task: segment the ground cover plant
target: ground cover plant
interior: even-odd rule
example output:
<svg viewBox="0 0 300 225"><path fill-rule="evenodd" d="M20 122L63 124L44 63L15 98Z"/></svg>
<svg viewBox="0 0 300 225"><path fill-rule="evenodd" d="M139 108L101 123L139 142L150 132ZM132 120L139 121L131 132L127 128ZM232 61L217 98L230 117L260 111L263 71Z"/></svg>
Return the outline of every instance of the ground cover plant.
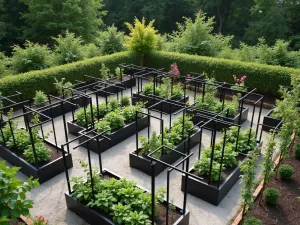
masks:
<svg viewBox="0 0 300 225"><path fill-rule="evenodd" d="M186 116L184 118L184 127L182 126L183 122L183 116L179 116L175 121L173 121L171 128L165 127L163 135L163 144L168 147L173 148L180 144L181 142L187 138L189 134L193 134L196 130L196 128L193 128L194 126L193 122L192 122L190 117ZM161 146L162 146L162 135L156 135L158 134L154 131L151 135L149 139L148 139L144 136L143 135L140 139L141 144L141 148L139 152L142 156L146 156ZM169 150L171 149L162 148L154 154L152 156L157 158L161 158L161 157L171 151Z"/></svg>
<svg viewBox="0 0 300 225"><path fill-rule="evenodd" d="M16 175L19 168L15 167L9 168L11 167L6 166L5 161L0 161L0 210L0 223L4 225L8 225L13 224L10 222L16 222L21 215L25 216L29 216L29 209L33 207L33 201L26 199L26 193L30 191L39 186L38 181L33 179L29 178L27 182L22 181L17 179Z"/></svg>
<svg viewBox="0 0 300 225"><path fill-rule="evenodd" d="M166 99L172 97L172 99L177 100L179 100L183 98L184 96L184 92L182 86L179 84L173 85L173 89L172 90L172 85L171 78L167 77L165 77L161 79L163 83L155 88L155 94L154 91L154 84L152 83L146 84L143 89L143 93L148 96L156 94L155 95Z"/></svg>
<svg viewBox="0 0 300 225"><path fill-rule="evenodd" d="M32 137L33 143L31 141L29 131L24 129L18 128L18 121L11 120L10 126L8 122L5 126L2 131L4 136L1 135L0 139L0 143L8 147L11 151L16 152L18 151L21 157L22 157L28 162L34 165L37 163L45 163L50 161L51 155L51 150L45 145L43 141L39 136L39 132L38 127L32 128ZM39 124L39 119L36 114L31 122L33 124ZM37 162L35 161L34 152L33 154L32 143L34 145L36 153L37 158ZM11 110L9 114L8 112L8 117L11 118L12 114Z"/></svg>
<svg viewBox="0 0 300 225"><path fill-rule="evenodd" d="M215 181L219 180L219 174L221 180L225 178L224 175L224 171L229 168L233 168L238 165L238 158L239 153L243 153L247 154L248 152L253 150L257 147L256 140L254 134L250 136L253 137L249 139L249 134L250 130L244 131L240 131L238 136L238 127L229 127L226 133L225 149L224 147L223 161L221 162L223 146L224 142L224 133L222 133L222 141L216 143L214 150L214 156L211 160L212 149L211 147L202 149L200 160L194 163L194 170L198 176L204 176L208 177L210 172L210 166L212 160L212 170L210 180ZM238 137L238 145L236 145L237 139ZM220 166L222 162L222 167ZM221 169L221 174L219 173Z"/></svg>

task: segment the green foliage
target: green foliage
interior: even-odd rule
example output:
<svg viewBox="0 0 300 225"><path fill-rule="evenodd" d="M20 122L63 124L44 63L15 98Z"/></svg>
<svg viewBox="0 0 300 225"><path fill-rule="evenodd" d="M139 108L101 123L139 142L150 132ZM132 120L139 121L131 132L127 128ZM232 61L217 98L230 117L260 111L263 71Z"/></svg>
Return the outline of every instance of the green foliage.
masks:
<svg viewBox="0 0 300 225"><path fill-rule="evenodd" d="M93 113L92 114L91 108L90 106L85 109L84 108L80 108L76 113L75 111L75 115L76 123L80 126L86 127L91 124L92 124L92 118L93 118L95 122L95 115L97 115L97 108L96 106L92 106ZM101 115L100 112L99 114Z"/></svg>
<svg viewBox="0 0 300 225"><path fill-rule="evenodd" d="M38 106L44 106L46 104L47 98L47 97L43 91L36 91L36 94L34 98L34 104Z"/></svg>
<svg viewBox="0 0 300 225"><path fill-rule="evenodd" d="M131 105L131 101L129 96L122 96L120 100L120 104L122 107L126 107Z"/></svg>
<svg viewBox="0 0 300 225"><path fill-rule="evenodd" d="M154 88L152 87L154 86L153 83L149 83L144 86L143 93L146 95L152 95L153 93Z"/></svg>
<svg viewBox="0 0 300 225"><path fill-rule="evenodd" d="M117 112L111 112L107 114L104 118L104 120L108 122L110 124L111 130L116 130L122 128L125 124L125 118Z"/></svg>
<svg viewBox="0 0 300 225"><path fill-rule="evenodd" d="M105 120L102 120L100 121L95 124L95 128L98 133L102 133L104 132L110 134L112 130L110 126L110 123L109 122Z"/></svg>
<svg viewBox="0 0 300 225"><path fill-rule="evenodd" d="M266 188L263 193L264 198L267 204L270 205L276 205L277 202L279 197L280 197L280 193L278 189L272 188Z"/></svg>
<svg viewBox="0 0 300 225"><path fill-rule="evenodd" d="M286 164L282 164L278 169L279 174L281 179L284 180L289 180L291 179L294 172L294 170L292 166Z"/></svg>
<svg viewBox="0 0 300 225"><path fill-rule="evenodd" d="M257 165L256 162L258 157L254 151L248 153L248 156L244 164L241 165L241 170L242 174L241 177L242 189L241 191L243 204L242 202L243 207L248 207L252 208L254 199L253 193L255 186L255 179L256 173L255 169Z"/></svg>
<svg viewBox="0 0 300 225"><path fill-rule="evenodd" d="M124 71L125 70L119 67L118 66L115 70L115 74L116 74L118 79L121 80L123 80Z"/></svg>
<svg viewBox="0 0 300 225"><path fill-rule="evenodd" d="M139 103L134 106L129 106L122 108L122 115L124 116L125 120L127 123L135 121L136 117L136 113L137 111L142 112L143 112L143 108L145 107L144 104L140 103ZM138 118L140 118L144 116L140 113L138 113Z"/></svg>
<svg viewBox="0 0 300 225"><path fill-rule="evenodd" d="M30 177L26 183L16 178L16 175L19 168L16 167L10 168L5 165L5 161L0 161L0 207L1 209L0 214L0 218L1 224L6 225L11 224L7 221L11 219L15 221L21 216L19 215L28 216L29 214L29 209L33 207L33 201L26 199L26 193L36 188L39 184L37 180L33 180Z"/></svg>
<svg viewBox="0 0 300 225"><path fill-rule="evenodd" d="M100 77L101 79L105 79L105 80L109 78L110 76L110 70L106 67L104 63L102 63L100 71Z"/></svg>
<svg viewBox="0 0 300 225"><path fill-rule="evenodd" d="M195 21L189 18L184 18L185 20L183 24L178 23L178 31L175 31L170 37L171 41L167 46L167 50L176 52L207 56L214 56L225 47L229 47L232 37L227 37L220 35L213 35L212 32L213 32L214 18L206 18L206 13L199 12L196 16Z"/></svg>
<svg viewBox="0 0 300 225"><path fill-rule="evenodd" d="M33 42L26 41L23 48L17 45L14 46L12 50L11 66L14 73L15 74L24 73L33 70L41 70L46 68L50 66L51 64L51 53L49 49L46 45L42 45L31 43Z"/></svg>
<svg viewBox="0 0 300 225"><path fill-rule="evenodd" d="M118 32L117 28L113 25L114 26L110 26L104 31L98 32L98 33L97 37L95 41L96 45L100 48L100 50L103 55L112 54L114 53L123 51L124 49L123 45L124 41L124 33L122 32Z"/></svg>
<svg viewBox="0 0 300 225"><path fill-rule="evenodd" d="M295 157L298 159L300 159L300 144L296 143L298 144L295 144L294 151Z"/></svg>
<svg viewBox="0 0 300 225"><path fill-rule="evenodd" d="M251 217L247 218L243 224L244 225L262 225L261 221L257 219L254 217Z"/></svg>
<svg viewBox="0 0 300 225"><path fill-rule="evenodd" d="M84 52L82 48L83 40L79 37L75 37L75 34L67 31L65 35L65 36L60 35L56 38L52 38L55 42L55 62L59 65L78 61L84 59Z"/></svg>
<svg viewBox="0 0 300 225"><path fill-rule="evenodd" d="M88 75L92 76L99 75L99 69L101 68L101 64L104 63L110 68L116 68L120 63L135 64L138 62L137 58L133 55L128 52L121 53L117 53L109 56L105 56L97 57L74 63L63 65L65 66L54 67L41 71L33 71L25 74L14 76L7 76L1 79L0 80L0 90L3 95L7 95L11 94L11 90L17 90L22 92L24 99L33 99L37 90L41 90L48 94L55 92L55 87L49 84L53 83L55 77L59 80L63 78L73 83L77 80L84 80L84 75Z"/></svg>
<svg viewBox="0 0 300 225"><path fill-rule="evenodd" d="M82 46L82 50L84 55L84 58L91 58L103 55L101 53L101 51L95 44L91 43L87 44L86 44Z"/></svg>
<svg viewBox="0 0 300 225"><path fill-rule="evenodd" d="M112 111L116 111L119 107L119 102L117 98L114 98L110 100L108 106L111 112Z"/></svg>
<svg viewBox="0 0 300 225"><path fill-rule="evenodd" d="M194 170L198 172L201 177L201 175L205 175L209 176L210 170L211 161L210 158L206 157L204 157L199 161L197 161L194 165ZM224 167L221 168L221 166L218 162L214 161L213 160L212 165L211 178L210 176L211 181L216 181L219 179L219 175L220 167L222 172L224 169ZM222 173L220 178L222 179Z"/></svg>
<svg viewBox="0 0 300 225"><path fill-rule="evenodd" d="M39 142L35 144L34 145L36 153L37 161L40 162L46 162L50 160L50 151L47 146L43 143L41 142ZM34 153L31 145L29 145L29 146L24 152L24 156L29 163L35 164L36 161L35 160Z"/></svg>
<svg viewBox="0 0 300 225"><path fill-rule="evenodd" d="M141 21L136 18L135 17L134 25L133 25L129 23L125 23L130 32L129 36L125 36L125 46L130 50L139 54L143 55L149 53L157 48L158 44L158 39L157 30L155 30L154 25L153 27L154 21L149 21L151 22L147 25L145 20L143 17L142 21Z"/></svg>
<svg viewBox="0 0 300 225"><path fill-rule="evenodd" d="M10 69L8 69L8 65L10 64L10 58L6 57L4 53L0 52L0 78L5 76L11 73Z"/></svg>
<svg viewBox="0 0 300 225"><path fill-rule="evenodd" d="M300 71L296 69L265 65L254 63L249 63L223 59L200 56L196 56L169 52L155 51L147 55L147 66L149 67L169 69L170 64L176 62L182 74L187 74L192 71L201 73L204 72L208 74L215 74L215 79L219 81L232 83L232 75L241 76L246 74L247 78L245 85L250 88L257 88L257 91L264 94L271 94L275 96L279 95L278 91L280 86L290 86L292 74L299 75Z"/></svg>
<svg viewBox="0 0 300 225"><path fill-rule="evenodd" d="M267 147L265 151L265 155L263 163L263 173L265 182L270 182L274 174L273 170L275 165L274 164L273 158L276 146L275 138L275 134L272 133L269 137L268 143Z"/></svg>
<svg viewBox="0 0 300 225"><path fill-rule="evenodd" d="M67 98L72 96L72 91L69 89L68 88L72 87L72 83L70 82L65 82L65 78L61 78L60 82L56 77L54 79L55 81L54 85L56 90L59 95L59 96Z"/></svg>
<svg viewBox="0 0 300 225"><path fill-rule="evenodd" d="M24 30L24 35L25 39L35 40L41 43L49 43L51 40L51 36L57 36L68 30L78 36L82 36L85 41L91 41L95 36L95 34L103 24L102 17L107 13L102 9L103 5L102 0L98 1L93 0L91 1L79 0L75 1L71 0L60 1L56 2L44 0L21 0L25 4L27 11L21 16L25 21L27 26Z"/></svg>
<svg viewBox="0 0 300 225"><path fill-rule="evenodd" d="M114 222L118 224L131 225L139 224L144 225L150 225L151 207L152 202L150 193L145 192L139 188L137 186L134 182L123 179L118 180L113 178L107 179L103 179L94 172L94 185L96 194L95 199L93 198L90 184L91 182L89 172L86 168L87 176L87 181L80 177L73 178L71 182L74 183L73 188L73 196L83 202L88 202L88 206L94 209L99 209L104 211L112 216ZM158 201L157 196L155 201Z"/></svg>

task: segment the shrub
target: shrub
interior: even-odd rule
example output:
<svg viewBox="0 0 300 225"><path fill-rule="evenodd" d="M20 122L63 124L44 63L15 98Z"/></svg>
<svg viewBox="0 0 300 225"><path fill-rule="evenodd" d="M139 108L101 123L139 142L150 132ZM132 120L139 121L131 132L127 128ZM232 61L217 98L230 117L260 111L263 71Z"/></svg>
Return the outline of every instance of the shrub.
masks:
<svg viewBox="0 0 300 225"><path fill-rule="evenodd" d="M36 94L34 98L34 104L37 106L44 106L47 100L47 97L43 91L36 91Z"/></svg>
<svg viewBox="0 0 300 225"><path fill-rule="evenodd" d="M124 50L123 44L124 42L124 33L122 32L118 32L117 28L113 25L114 26L110 26L104 31L98 32L98 36L95 41L100 50L103 55L116 53L121 51Z"/></svg>
<svg viewBox="0 0 300 225"><path fill-rule="evenodd" d="M243 224L244 225L262 225L261 221L260 220L255 218L256 217L250 217L248 218L247 218Z"/></svg>
<svg viewBox="0 0 300 225"><path fill-rule="evenodd" d="M55 81L54 85L56 90L59 95L59 96L67 98L72 96L72 91L69 89L65 89L68 88L72 87L72 83L70 82L66 82L65 84L65 78L63 78L59 81L55 78L54 77Z"/></svg>
<svg viewBox="0 0 300 225"><path fill-rule="evenodd" d="M35 149L37 158L37 162L46 162L50 160L50 151L46 145L42 142L38 142L40 143L35 143ZM32 145L28 145L30 146L24 151L24 156L28 162L33 164L36 162L35 159L32 147Z"/></svg>
<svg viewBox="0 0 300 225"><path fill-rule="evenodd" d="M80 126L84 126L85 127L91 124L92 122L92 118L94 114L95 116L97 112L97 108L94 106L92 107L93 111L93 115L92 116L91 108L90 106L86 108L86 110L83 109L85 108L80 108L75 114L76 123ZM95 118L94 116L94 120L95 122Z"/></svg>
<svg viewBox="0 0 300 225"><path fill-rule="evenodd" d="M291 74L300 75L300 70L290 68L275 66L264 65L255 63L249 63L231 60L183 54L158 51L154 51L146 56L148 68L149 67L169 69L170 64L176 62L182 74L187 74L191 72L214 74L217 81L232 83L232 75L234 74L238 76L246 75L247 79L244 84L250 88L257 88L257 91L264 94L271 94L275 96L279 96L278 91L281 85L284 86L291 86Z"/></svg>
<svg viewBox="0 0 300 225"><path fill-rule="evenodd" d="M104 63L102 63L100 71L100 78L105 80L109 78L110 76L110 72L109 68L106 67Z"/></svg>
<svg viewBox="0 0 300 225"><path fill-rule="evenodd" d="M28 182L25 182L16 178L17 173L20 168L14 167L11 168L5 165L5 161L0 161L0 184L1 182L0 190L1 196L0 194L1 221L4 224L10 224L9 221L11 219L15 221L21 216L19 215L28 216L29 214L29 209L33 207L33 200L26 200L26 193L32 190L39 185L38 181L31 178L28 179Z"/></svg>
<svg viewBox="0 0 300 225"><path fill-rule="evenodd" d="M114 111L118 109L119 107L119 102L117 98L114 98L110 100L108 104L109 109L110 111Z"/></svg>
<svg viewBox="0 0 300 225"><path fill-rule="evenodd" d="M287 180L291 179L292 176L294 172L293 168L290 165L284 164L280 166L278 170L280 177L283 180Z"/></svg>
<svg viewBox="0 0 300 225"><path fill-rule="evenodd" d="M110 124L108 121L104 120L102 120L95 124L95 128L98 133L102 133L104 132L109 134L111 133L111 129Z"/></svg>
<svg viewBox="0 0 300 225"><path fill-rule="evenodd" d="M67 31L65 35L65 36L60 35L56 38L52 38L55 42L54 49L55 47L55 63L59 65L60 65L77 61L84 59L84 52L82 46L83 40L79 37L75 37L75 34Z"/></svg>
<svg viewBox="0 0 300 225"><path fill-rule="evenodd" d="M296 144L294 148L294 153L296 158L299 159L300 159L300 144Z"/></svg>
<svg viewBox="0 0 300 225"><path fill-rule="evenodd" d="M149 83L145 85L143 89L143 93L146 95L152 95L153 93L153 87L154 87L153 83Z"/></svg>
<svg viewBox="0 0 300 225"><path fill-rule="evenodd" d="M5 76L11 73L11 72L8 68L9 63L10 65L10 61L11 59L7 57L6 57L4 53L0 52L0 78Z"/></svg>
<svg viewBox="0 0 300 225"><path fill-rule="evenodd" d="M280 196L279 190L278 190L274 188L266 188L263 193L264 198L267 204L271 205L275 205L276 204L278 199Z"/></svg>
<svg viewBox="0 0 300 225"><path fill-rule="evenodd" d="M145 54L150 53L150 52L158 47L158 43L159 37L157 33L158 31L154 29L153 23L154 25L154 20L152 21L147 25L145 20L143 17L142 21L140 21L136 18L135 17L134 25L127 23L125 23L130 32L129 36L125 37L125 46L130 50L139 54L143 56Z"/></svg>
<svg viewBox="0 0 300 225"><path fill-rule="evenodd" d="M48 47L44 45L35 44L28 41L26 41L24 45L25 48L21 48L20 46L16 45L12 48L11 66L12 69L15 74L27 72L33 70L39 70L44 69L50 66L51 64L50 59L51 61L51 53Z"/></svg>
<svg viewBox="0 0 300 225"><path fill-rule="evenodd" d="M0 91L4 96L12 94L12 90L16 90L20 91L23 95L24 99L33 99L37 90L41 90L48 94L56 92L54 85L48 85L53 83L54 78L57 78L59 80L63 78L73 83L77 80L83 80L84 75L99 76L99 69L101 68L101 64L104 63L107 67L112 69L116 68L119 64L123 63L130 64L137 64L138 58L128 52L121 52L123 53L118 53L108 56L103 56L85 60L78 62L56 67L54 67L41 71L34 71L24 74L11 76L7 76L0 79Z"/></svg>
<svg viewBox="0 0 300 225"><path fill-rule="evenodd" d="M106 120L110 125L111 130L114 130L122 128L125 124L125 119L122 115L121 116L119 112L111 112L107 114L104 118L105 122Z"/></svg>
<svg viewBox="0 0 300 225"><path fill-rule="evenodd" d="M91 43L90 44L84 45L82 48L84 56L84 58L91 58L103 55L101 53L101 51L95 44Z"/></svg>
<svg viewBox="0 0 300 225"><path fill-rule="evenodd" d="M129 96L122 96L120 101L120 105L123 107L130 106L131 103L130 98Z"/></svg>

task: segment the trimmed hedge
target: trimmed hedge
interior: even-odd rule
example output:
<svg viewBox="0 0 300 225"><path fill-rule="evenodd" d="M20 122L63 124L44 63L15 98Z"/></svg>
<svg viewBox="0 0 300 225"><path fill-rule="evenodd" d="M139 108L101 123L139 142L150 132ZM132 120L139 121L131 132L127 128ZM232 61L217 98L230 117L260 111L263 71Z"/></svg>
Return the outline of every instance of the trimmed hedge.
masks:
<svg viewBox="0 0 300 225"><path fill-rule="evenodd" d="M76 62L43 70L33 71L26 73L15 75L6 76L0 80L0 91L3 95L7 95L11 94L15 91L18 91L24 94L23 95L24 99L31 99L34 97L36 90L41 90L48 94L56 91L53 84L55 76L59 80L64 77L68 81L73 82L76 80L83 80L83 76L86 75L96 76L100 74L101 63L103 63L112 70L122 63L133 64L139 64L139 58L131 53L129 52L122 52L118 53L110 55L97 57Z"/></svg>
<svg viewBox="0 0 300 225"><path fill-rule="evenodd" d="M228 82L233 83L233 75L241 76L246 74L247 78L245 85L251 88L257 88L257 92L279 96L278 92L280 85L286 86L290 86L291 79L291 75L295 75L300 76L300 69L295 69L291 68L253 63L249 63L231 60L217 58L198 56L170 52L156 51L146 56L147 67L164 68L169 71L171 63L177 63L181 74L187 74L191 72L196 72L200 73L205 72L208 74L213 74L218 81Z"/></svg>

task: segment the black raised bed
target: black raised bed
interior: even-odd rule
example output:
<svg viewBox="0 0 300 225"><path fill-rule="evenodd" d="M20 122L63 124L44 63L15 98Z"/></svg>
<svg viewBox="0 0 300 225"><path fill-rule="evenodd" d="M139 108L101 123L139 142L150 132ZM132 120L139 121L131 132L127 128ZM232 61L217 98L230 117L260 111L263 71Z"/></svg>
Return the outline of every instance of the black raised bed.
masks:
<svg viewBox="0 0 300 225"><path fill-rule="evenodd" d="M103 152L116 145L130 137L134 135L137 131L141 131L149 126L149 123L148 116L146 116L138 120L138 126L136 130L136 122L133 122L124 126L124 127L111 133L110 135L105 135L111 139L112 140L98 138L101 146L101 152ZM92 139L89 143L89 149L93 151L94 152L98 153L97 141ZM81 143L85 142L88 138L89 137L83 136L79 138L79 143ZM80 135L84 134L90 130L85 130L79 132ZM87 147L86 143L82 146Z"/></svg>
<svg viewBox="0 0 300 225"><path fill-rule="evenodd" d="M0 116L0 126L1 128L5 126L5 125L8 120L8 118L6 116L2 115L2 119Z"/></svg>
<svg viewBox="0 0 300 225"><path fill-rule="evenodd" d="M138 93L134 93L132 99L132 104L134 105L138 102L146 102L146 107L150 107L150 106L163 100L162 98L158 97L147 96L141 93L137 94ZM159 110L159 111L162 110L162 112L166 113L171 114L183 108L167 102L163 102L162 104L158 104L158 105L152 108L152 109ZM185 103L189 100L189 96L186 96L186 97L180 100L177 100L177 102L181 103Z"/></svg>
<svg viewBox="0 0 300 225"><path fill-rule="evenodd" d="M264 116L262 129L265 131L269 132L272 128L273 129L279 125L279 123L283 120L281 119L272 117L272 114L274 110L273 109L271 110ZM280 127L281 126L277 127L280 128Z"/></svg>
<svg viewBox="0 0 300 225"><path fill-rule="evenodd" d="M195 178L189 176L188 178L187 193L199 198L212 204L218 206L219 204L228 193L235 184L240 177L241 175L240 165L238 165L230 174L225 180L221 182L220 186L218 188L217 184L209 184L203 181L195 179ZM185 183L186 175L184 174L182 175L181 190L184 191L185 189ZM257 145L257 151L260 151L260 147L262 146L262 142ZM246 160L246 156L244 156L242 160L241 160L243 164ZM191 168L188 173L193 173L195 169ZM242 153L238 156L241 157Z"/></svg>
<svg viewBox="0 0 300 225"><path fill-rule="evenodd" d="M130 153L129 156L130 167L132 167L141 171L151 176L152 175L151 164L151 160L150 158L137 155L137 150L134 150L136 151ZM166 154L162 157L159 159L166 163L171 164L175 163L175 162L183 156L173 151L170 151L170 152ZM199 143L200 139L200 129L198 129L195 133L191 135L190 140L190 149L194 147ZM176 147L175 146L175 150L185 154L188 148L188 138L181 143L181 144ZM166 166L160 163L155 163L155 177L167 168Z"/></svg>
<svg viewBox="0 0 300 225"><path fill-rule="evenodd" d="M79 136L79 132L85 130L86 128L81 126L76 123L76 120L72 121L68 121L67 124L68 131L69 133L77 136L78 134Z"/></svg>
<svg viewBox="0 0 300 225"><path fill-rule="evenodd" d="M65 193L65 197L67 206L67 208L73 212L81 218L87 222L92 225L117 225L112 220L111 216L101 210L94 210L88 207L84 204L80 202L75 198L70 195L69 193ZM189 222L190 212L188 211L178 219L173 225L189 225ZM117 175L107 170L102 172L103 175L108 175L117 179L121 178ZM182 209L176 206L176 211L181 213ZM164 202L164 206L168 203ZM145 189L141 188L142 189L146 191Z"/></svg>
<svg viewBox="0 0 300 225"><path fill-rule="evenodd" d="M10 150L6 147L0 144L0 156L5 160L14 166L20 167L20 171L26 175L28 176L32 176L34 178L38 178L40 183L46 182L47 181L59 174L65 171L63 156L60 157L38 168L28 162ZM70 154L66 154L66 161L67 167L68 169L73 167L72 157L71 152ZM57 147L52 143L46 140L44 140L45 144L53 149L56 149L61 152L63 151L58 147Z"/></svg>
<svg viewBox="0 0 300 225"><path fill-rule="evenodd" d="M79 107L87 106L89 103L89 101L85 98L87 97L74 97L74 99L73 103L77 105L76 107L71 105L72 104L64 103L63 104L63 110L61 104L55 104L57 105L44 109L40 110L36 110L39 112L47 116L47 117L54 118L63 115L63 113L67 113L72 111L74 108L74 110L78 108ZM31 121L33 117L33 114L31 113L30 113L27 115L30 122ZM40 121L42 122L48 119L48 118L41 116L40 117ZM67 99L65 100L72 102L71 98ZM58 102L54 100L53 103L54 103Z"/></svg>
<svg viewBox="0 0 300 225"><path fill-rule="evenodd" d="M102 97L105 97L110 95L111 94L105 92L115 93L114 94L119 92L123 90L123 89L124 88L126 89L132 88L132 87L136 86L136 78L132 78L129 76L125 76L125 79L121 82L122 81L114 82L113 81L117 79L116 77L109 79L109 81L113 82L114 84L119 86L123 88L120 88L116 86L112 86L102 89L107 92L99 91L97 94Z"/></svg>
<svg viewBox="0 0 300 225"><path fill-rule="evenodd" d="M203 117L201 117L201 115L213 117L216 113L207 112L207 114L205 111L197 112L197 110L191 111L193 112L191 113L195 115L198 113L199 115L195 116L193 116L192 120L194 124L198 124L201 121L207 121L210 119ZM219 119L224 120L224 121L236 124L239 124L240 110L235 117L229 117L219 116ZM241 124L242 124L247 120L248 116L249 108L247 107L243 107L241 120ZM216 126L216 130L219 131L223 130L223 129L228 127L229 126L223 123L217 123ZM208 125L204 127L207 127L211 128L212 124L211 123Z"/></svg>

